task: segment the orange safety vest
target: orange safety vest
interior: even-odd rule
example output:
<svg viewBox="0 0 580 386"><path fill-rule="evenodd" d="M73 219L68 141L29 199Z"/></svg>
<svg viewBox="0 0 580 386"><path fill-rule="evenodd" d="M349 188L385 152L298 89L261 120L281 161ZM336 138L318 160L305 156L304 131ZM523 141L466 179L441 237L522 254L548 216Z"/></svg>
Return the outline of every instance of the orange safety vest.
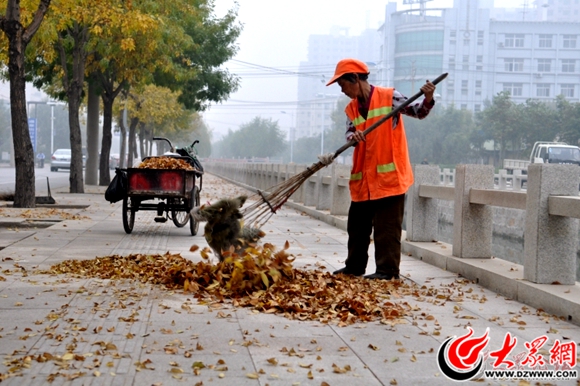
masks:
<svg viewBox="0 0 580 386"><path fill-rule="evenodd" d="M366 140L358 143L355 147L353 157L353 165L350 178L350 192L352 201L357 202L361 201L374 200L386 197L404 194L413 183L413 177L402 117L399 117L397 126L393 129L392 117L386 121L367 135ZM358 102L355 98L348 104L345 110L348 117L358 131L363 131L392 111L393 88L375 87L371 99L366 121L358 112Z"/></svg>

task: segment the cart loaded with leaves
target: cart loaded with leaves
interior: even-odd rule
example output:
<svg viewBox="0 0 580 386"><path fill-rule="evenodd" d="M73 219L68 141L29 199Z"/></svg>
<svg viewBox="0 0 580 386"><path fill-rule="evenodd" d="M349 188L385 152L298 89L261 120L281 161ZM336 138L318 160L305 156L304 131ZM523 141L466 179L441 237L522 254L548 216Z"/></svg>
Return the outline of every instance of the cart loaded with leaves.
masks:
<svg viewBox="0 0 580 386"><path fill-rule="evenodd" d="M141 210L157 212L155 222L165 222L169 219L178 227L184 227L189 221L190 235L196 235L199 227L199 222L190 216L190 212L192 208L200 205L200 193L202 186L203 168L196 155L195 146L199 141L195 140L191 146L179 149L175 149L167 138L155 137L152 139L167 141L171 150L161 156L154 156L144 157L138 168L117 169L115 177L108 189L105 198L112 202L119 201L122 196L122 219L125 232L129 234L133 231L135 219L135 213ZM115 196L111 191L117 191Z"/></svg>

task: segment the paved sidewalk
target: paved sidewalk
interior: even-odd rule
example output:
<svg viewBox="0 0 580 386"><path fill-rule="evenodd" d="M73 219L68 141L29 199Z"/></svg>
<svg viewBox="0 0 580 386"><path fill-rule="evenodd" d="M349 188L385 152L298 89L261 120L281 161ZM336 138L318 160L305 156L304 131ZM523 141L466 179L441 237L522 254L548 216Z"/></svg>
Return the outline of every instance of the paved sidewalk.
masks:
<svg viewBox="0 0 580 386"><path fill-rule="evenodd" d="M87 187L85 194L52 193L60 209L51 212L40 208L33 211L44 214L31 222L24 211L0 206L0 384L11 385L96 385L431 385L455 384L443 375L437 366L437 350L448 337L465 335L469 325L479 337L489 328L491 349L500 349L507 332L519 339L513 354L527 351L523 344L546 334L549 340L540 353L547 355L555 340L580 342L580 327L498 295L455 275L404 255L401 268L407 284L417 283L417 296L393 296L393 300L407 305L410 311L399 323L383 324L379 322L359 323L345 327L292 320L273 314L265 314L226 303L211 306L198 304L192 296L138 283L39 275L35 271L69 259L88 259L110 255L178 253L193 261L201 261L200 251L190 252L191 245L206 246L201 226L198 236L190 236L189 227L177 228L170 222L162 224L153 222L154 212L138 212L132 235L123 232L120 203L111 205L103 199L104 187ZM331 271L342 267L346 251L346 233L293 209L283 208L263 228L267 235L263 240L281 248L287 240L297 268L310 269L322 266ZM202 202L247 193L243 189L206 174L201 195ZM481 383L495 385L578 385L578 381L496 381L485 379ZM372 257L366 273L375 272Z"/></svg>

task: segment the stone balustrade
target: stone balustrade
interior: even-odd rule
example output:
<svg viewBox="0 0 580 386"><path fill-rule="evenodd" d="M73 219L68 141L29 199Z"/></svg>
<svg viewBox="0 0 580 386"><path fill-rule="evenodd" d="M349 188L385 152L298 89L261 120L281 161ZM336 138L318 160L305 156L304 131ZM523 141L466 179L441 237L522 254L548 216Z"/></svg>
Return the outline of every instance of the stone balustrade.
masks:
<svg viewBox="0 0 580 386"><path fill-rule="evenodd" d="M576 280L576 268L578 245L578 221L580 217L579 176L575 165L530 164L528 175L510 175L514 185L511 191L496 189L503 184L491 165L458 165L454 171L446 170L441 171L437 165L414 165L415 183L408 192L406 212L406 238L412 242L429 242L437 239L438 200L450 200L454 201L452 255L462 259L491 259L493 219L492 207L512 208L525 210L524 249L523 269L525 279L538 284L574 284ZM350 203L348 184L351 166L334 163L308 178L292 196L290 200L321 211L326 211L333 216L347 216ZM245 185L266 191L305 170L306 165L222 163L209 161L204 164L207 171ZM527 191L521 191L521 182L525 178L527 182Z"/></svg>

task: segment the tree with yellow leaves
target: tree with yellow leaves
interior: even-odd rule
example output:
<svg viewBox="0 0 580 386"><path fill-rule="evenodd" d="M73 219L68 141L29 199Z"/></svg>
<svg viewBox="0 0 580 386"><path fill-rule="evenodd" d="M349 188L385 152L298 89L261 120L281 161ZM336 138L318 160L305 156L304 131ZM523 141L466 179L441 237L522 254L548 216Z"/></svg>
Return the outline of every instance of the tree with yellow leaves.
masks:
<svg viewBox="0 0 580 386"><path fill-rule="evenodd" d="M0 28L4 33L1 41L0 61L7 64L10 82L10 96L15 165L16 171L14 207L27 208L32 208L36 206L35 188L34 153L29 131L26 106L25 52L33 37L40 27L49 8L51 0L42 0L35 5L28 2L22 5L20 0L9 0L4 3L5 14L0 16Z"/></svg>

